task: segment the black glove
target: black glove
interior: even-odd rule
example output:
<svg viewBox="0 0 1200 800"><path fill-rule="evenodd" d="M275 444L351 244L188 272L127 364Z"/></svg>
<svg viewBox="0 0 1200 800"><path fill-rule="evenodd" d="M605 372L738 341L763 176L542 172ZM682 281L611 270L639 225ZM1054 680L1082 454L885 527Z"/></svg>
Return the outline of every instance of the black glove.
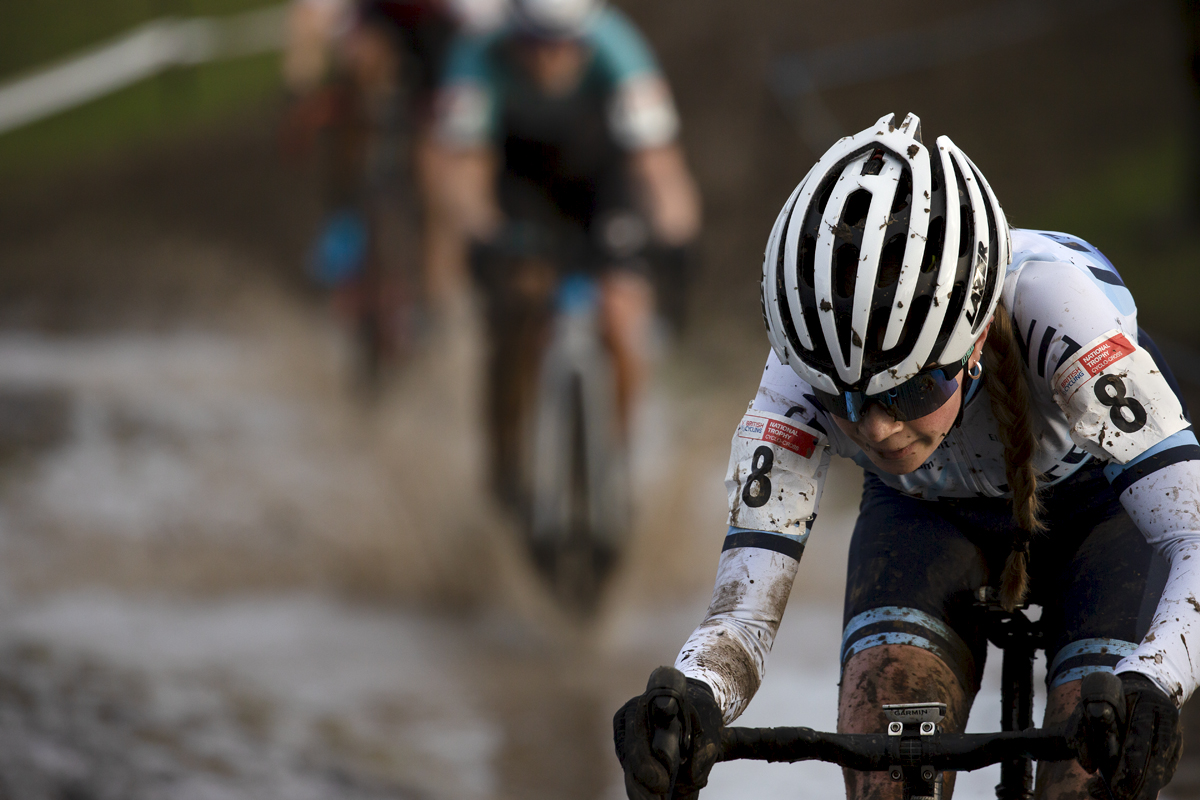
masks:
<svg viewBox="0 0 1200 800"><path fill-rule="evenodd" d="M1082 766L1089 772L1099 771L1111 791L1113 800L1153 800L1173 776L1181 753L1182 737L1178 711L1172 699L1146 676L1131 672L1114 675L1105 672L1089 673L1082 681L1080 704L1068 723L1067 736ZM1101 788L1098 796L1107 797Z"/></svg>
<svg viewBox="0 0 1200 800"><path fill-rule="evenodd" d="M722 715L709 686L670 667L660 667L652 673L645 693L629 700L614 716L614 740L617 756L624 770L627 794L630 800L668 800L694 798L707 783L708 774L720 753L720 737L723 726Z"/></svg>

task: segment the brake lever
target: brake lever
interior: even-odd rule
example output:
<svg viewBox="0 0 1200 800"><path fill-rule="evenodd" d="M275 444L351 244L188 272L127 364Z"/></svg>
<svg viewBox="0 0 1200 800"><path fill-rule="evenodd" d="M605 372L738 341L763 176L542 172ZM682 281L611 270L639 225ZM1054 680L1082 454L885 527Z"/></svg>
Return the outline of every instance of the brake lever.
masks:
<svg viewBox="0 0 1200 800"><path fill-rule="evenodd" d="M1115 800L1110 785L1119 760L1121 748L1121 732L1124 727L1126 708L1123 689L1120 679L1112 672L1094 672L1084 676L1081 685L1081 702L1084 714L1084 728L1089 757L1097 768L1098 776L1110 800Z"/></svg>
<svg viewBox="0 0 1200 800"><path fill-rule="evenodd" d="M658 667L651 675L647 685L647 693L650 697L648 722L652 731L651 751L667 768L670 778L668 798L674 797L677 774L682 761L681 750L687 746L684 724L683 706L687 688L686 678L679 671L669 667Z"/></svg>

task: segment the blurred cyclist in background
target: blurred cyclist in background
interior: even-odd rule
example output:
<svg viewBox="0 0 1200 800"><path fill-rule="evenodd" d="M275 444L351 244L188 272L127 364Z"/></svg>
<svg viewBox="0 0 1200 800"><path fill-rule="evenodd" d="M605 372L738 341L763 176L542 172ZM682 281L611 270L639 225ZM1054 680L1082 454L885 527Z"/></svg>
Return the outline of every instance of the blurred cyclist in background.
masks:
<svg viewBox="0 0 1200 800"><path fill-rule="evenodd" d="M700 229L699 195L677 142L678 118L666 81L644 39L625 16L601 0L513 0L510 24L488 35L462 37L453 45L438 102L437 138L448 156L441 197L475 247L474 267L488 297L493 471L500 497L511 495L521 416L533 384L512 374L534 375L549 300L564 267L578 270L584 263L598 279L600 323L616 369L618 413L624 433L645 372L647 340L654 311L654 291L648 266L655 261L673 279L663 308L680 308L687 249ZM536 260L496 259L488 254L530 255L546 237L558 241L558 259L576 263L539 268Z"/></svg>
<svg viewBox="0 0 1200 800"><path fill-rule="evenodd" d="M308 259L313 279L335 291L335 302L351 317L378 319L372 334L384 341L370 343L387 351L412 334L413 320L395 318L442 306L455 291L456 262L463 262L460 238L427 200L441 170L432 141L432 100L449 44L459 30L483 31L503 20L504 0L295 0L290 11L283 75L294 100L285 130L285 144L299 150L320 135L324 139L326 214ZM407 228L401 246L380 251L385 206ZM410 238L419 238L421 246L411 247Z"/></svg>

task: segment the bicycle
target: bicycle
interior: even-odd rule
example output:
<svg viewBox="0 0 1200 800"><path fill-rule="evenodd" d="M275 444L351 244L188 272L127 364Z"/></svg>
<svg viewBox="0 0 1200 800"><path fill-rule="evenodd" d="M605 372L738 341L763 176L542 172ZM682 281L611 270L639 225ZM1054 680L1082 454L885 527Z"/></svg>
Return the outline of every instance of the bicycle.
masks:
<svg viewBox="0 0 1200 800"><path fill-rule="evenodd" d="M561 606L585 618L595 610L629 528L631 514L626 450L617 417L616 382L611 354L604 340L599 309L600 285L587 266L586 247L563 232L528 223L511 223L501 241L476 254L476 270L487 290L493 351L492 378L493 478L497 495L521 517L531 558Z"/></svg>
<svg viewBox="0 0 1200 800"><path fill-rule="evenodd" d="M603 581L610 571L629 523L628 481L625 449L617 430L615 403L616 387L611 358L602 340L597 304L599 291L594 278L575 273L563 280L557 291L550 341L541 360L540 383L533 428L530 543L536 564L544 571L556 596L569 608L589 614L599 600Z"/></svg>
<svg viewBox="0 0 1200 800"><path fill-rule="evenodd" d="M1033 797L1033 761L1061 761L1076 758L1064 731L1032 728L1032 662L1041 641L1041 627L1020 609L1007 613L996 601L994 590L981 589L977 602L987 619L988 639L1003 648L1001 732L963 735L943 732L937 726L945 716L946 704L938 702L881 705L889 724L884 734L839 734L798 727L760 728L726 727L721 730L719 762L743 759L773 762L823 761L854 770L888 772L892 780L902 783L904 800L939 800L944 770L969 771L1000 763L1002 780L996 787L997 800L1025 800ZM677 716L687 689L683 674L662 666L653 672L646 690L656 694L651 707L652 747L665 764L679 766L681 728ZM1085 676L1084 695L1099 693L1123 697L1119 681L1113 673L1099 672ZM1111 771L1101 767L1101 782L1105 789ZM674 796L673 778L669 796Z"/></svg>
<svg viewBox="0 0 1200 800"><path fill-rule="evenodd" d="M325 174L331 207L308 256L310 278L331 292L334 312L344 320L353 344L353 372L356 383L370 395L379 391L387 366L413 351L419 334L422 313L423 277L419 253L421 209L414 160L416 122L413 118L411 87L401 84L378 96L367 96L346 76L303 104L320 102L320 113L296 110L314 130L305 138L322 138Z"/></svg>

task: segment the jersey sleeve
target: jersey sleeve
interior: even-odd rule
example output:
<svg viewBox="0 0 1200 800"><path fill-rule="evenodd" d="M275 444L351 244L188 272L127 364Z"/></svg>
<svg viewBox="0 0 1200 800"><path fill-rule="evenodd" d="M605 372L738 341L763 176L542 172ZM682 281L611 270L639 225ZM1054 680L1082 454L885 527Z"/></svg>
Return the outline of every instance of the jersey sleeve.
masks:
<svg viewBox="0 0 1200 800"><path fill-rule="evenodd" d="M1191 435L1190 444L1176 445L1171 449L1186 448L1170 458L1180 458L1141 474L1121 491L1121 503L1147 539L1168 560L1170 571L1148 632L1136 650L1117 665L1116 671L1135 671L1151 677L1181 706L1200 684L1200 529L1200 449Z"/></svg>
<svg viewBox="0 0 1200 800"><path fill-rule="evenodd" d="M1033 256L1023 264L1014 292L1006 286L1006 297L1031 379L1041 380L1068 421L1074 444L1106 463L1105 472L1120 501L1148 542L1166 559L1171 569L1149 631L1136 650L1117 665L1116 671L1135 671L1149 676L1181 705L1200 684L1200 665L1191 654L1200 640L1200 448L1180 401L1155 353L1139 344L1135 305L1112 265L1086 242L1061 234L1039 234L1072 251L1063 258Z"/></svg>
<svg viewBox="0 0 1200 800"><path fill-rule="evenodd" d="M1117 327L1099 335L1068 356L1054 374L1054 397L1071 422L1071 436L1076 445L1109 462L1127 464L1188 426L1182 405L1149 352L1138 345L1136 339Z"/></svg>
<svg viewBox="0 0 1200 800"><path fill-rule="evenodd" d="M1112 269L1031 259L1024 264L1005 304L1011 309L1015 331L1031 380L1040 381L1067 419L1073 443L1104 462L1126 464L1189 425L1180 402L1150 352L1138 346L1136 312L1131 297L1125 306L1120 295L1105 290L1121 280Z"/></svg>
<svg viewBox="0 0 1200 800"><path fill-rule="evenodd" d="M684 645L674 665L686 675L703 681L711 687L727 723L737 719L756 692L765 673L766 661L779 626L812 523L830 459L828 441L810 401L803 397L805 384L771 354L757 395L735 430L726 482L730 502L729 527L723 542L715 587L705 618Z"/></svg>
<svg viewBox="0 0 1200 800"><path fill-rule="evenodd" d="M493 70L490 60L497 34L484 35L461 35L454 40L447 55L443 74L436 101L435 133L440 143L451 148L471 148L486 145L495 132L496 94Z"/></svg>
<svg viewBox="0 0 1200 800"><path fill-rule="evenodd" d="M726 545L721 554L712 598L703 620L685 642L675 662L675 667L687 676L703 681L711 687L727 725L743 712L761 684L766 668L766 660L774 641L797 572L802 544L791 555L749 543L738 545L730 539L731 534L726 536Z"/></svg>
<svg viewBox="0 0 1200 800"><path fill-rule="evenodd" d="M608 122L611 133L620 146L629 151L658 147L671 143L678 135L679 119L669 87L648 44L629 19L611 6L606 8L591 30L589 41L594 51L596 65L609 85L613 87L608 110Z"/></svg>
<svg viewBox="0 0 1200 800"><path fill-rule="evenodd" d="M733 529L753 530L788 536L798 536L808 531L816 517L821 491L830 460L830 450L826 429L819 419L815 402L804 395L811 395L811 390L790 368L781 364L772 351L767 361L756 397L735 429L725 482L729 508L728 524Z"/></svg>

